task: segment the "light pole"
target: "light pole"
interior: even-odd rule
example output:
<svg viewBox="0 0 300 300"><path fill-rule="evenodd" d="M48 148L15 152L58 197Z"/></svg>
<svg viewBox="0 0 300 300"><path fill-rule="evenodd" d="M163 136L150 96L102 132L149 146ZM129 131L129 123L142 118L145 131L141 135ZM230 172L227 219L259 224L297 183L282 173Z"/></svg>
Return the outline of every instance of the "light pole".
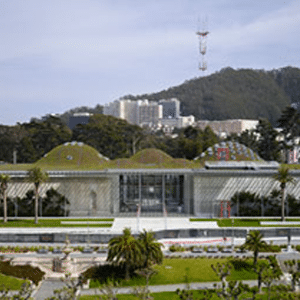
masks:
<svg viewBox="0 0 300 300"><path fill-rule="evenodd" d="M234 224L234 220L232 217L231 221L232 227L232 240L231 238L232 250L234 247L234 229L233 228Z"/></svg>

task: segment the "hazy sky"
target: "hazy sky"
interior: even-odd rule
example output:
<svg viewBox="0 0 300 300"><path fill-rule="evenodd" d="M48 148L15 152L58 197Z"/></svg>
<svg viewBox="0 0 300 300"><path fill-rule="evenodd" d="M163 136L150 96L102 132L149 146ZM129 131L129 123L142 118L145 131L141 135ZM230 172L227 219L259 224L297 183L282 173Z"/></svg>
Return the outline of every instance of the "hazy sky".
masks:
<svg viewBox="0 0 300 300"><path fill-rule="evenodd" d="M186 80L216 72L225 67L264 69L268 70L288 66L300 67L300 1L264 0L99 0L0 0L0 99L1 103L0 124L15 124L19 122L28 122L31 117L40 117L49 113L60 113L78 106L91 106L107 103L129 94L133 95L156 92L182 83ZM199 55L198 46L198 39L195 33L202 23L199 19L207 18L209 31L207 52L208 70L204 73L198 70Z"/></svg>

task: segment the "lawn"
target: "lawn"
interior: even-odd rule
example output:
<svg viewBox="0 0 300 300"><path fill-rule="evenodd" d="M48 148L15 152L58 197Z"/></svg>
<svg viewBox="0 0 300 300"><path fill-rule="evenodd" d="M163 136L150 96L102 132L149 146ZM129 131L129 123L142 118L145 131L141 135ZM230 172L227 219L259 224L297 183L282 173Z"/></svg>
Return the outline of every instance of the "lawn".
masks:
<svg viewBox="0 0 300 300"><path fill-rule="evenodd" d="M249 218L249 219L245 218L241 219L236 218L212 219L191 218L190 217L190 222L216 221L219 227L271 227L300 227L300 225L260 225L261 220L262 221L280 221L280 217L276 218L270 218L266 219L262 218L256 219ZM300 219L294 218L286 218L286 221L300 221ZM232 220L234 220L233 222L232 224Z"/></svg>
<svg viewBox="0 0 300 300"><path fill-rule="evenodd" d="M38 224L34 224L34 218L26 219L28 218L24 219L19 219L15 220L13 219L9 219L7 223L4 223L0 221L0 227L111 227L114 220L113 218L85 219L75 219L77 218L71 219L59 218L53 219L39 218L39 220ZM66 222L68 221L75 222L76 220L79 224L62 224L62 222ZM93 224L93 222L103 222L103 224ZM80 224L80 222L90 222L87 224Z"/></svg>
<svg viewBox="0 0 300 300"><path fill-rule="evenodd" d="M162 292L158 293L154 293L150 294L154 297L154 300L178 300L180 299L176 292ZM136 300L139 299L135 296L131 294L118 294L117 296L118 300ZM99 298L95 296L82 296L81 295L80 300L98 300ZM194 291L194 296L201 296L201 291ZM210 300L221 299L216 296L213 296Z"/></svg>
<svg viewBox="0 0 300 300"><path fill-rule="evenodd" d="M163 265L155 266L155 269L159 272L150 279L150 285L172 284L189 282L200 282L219 281L219 279L211 267L212 264L223 263L227 263L227 258L189 258L185 259L181 258L174 258L172 259L164 259ZM256 275L252 270L241 268L240 270L234 269L231 271L231 275L227 278L230 280L247 280L256 279ZM137 276L128 281L121 281L120 286L132 286L145 285L145 279ZM91 280L90 288L99 287L99 282Z"/></svg>
<svg viewBox="0 0 300 300"><path fill-rule="evenodd" d="M25 280L19 279L11 276L7 276L2 274L0 274L0 288L3 287L7 288L11 290L19 290L21 288L22 284L26 282Z"/></svg>

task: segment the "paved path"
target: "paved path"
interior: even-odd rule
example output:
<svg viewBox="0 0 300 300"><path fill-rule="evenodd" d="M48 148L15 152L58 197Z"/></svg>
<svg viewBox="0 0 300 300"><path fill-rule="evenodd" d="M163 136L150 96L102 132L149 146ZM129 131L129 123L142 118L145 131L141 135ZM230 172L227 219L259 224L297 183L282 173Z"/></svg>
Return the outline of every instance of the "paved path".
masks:
<svg viewBox="0 0 300 300"><path fill-rule="evenodd" d="M138 231L142 231L143 229L156 231L160 230L171 229L178 229L201 228L209 229L210 228L218 228L217 221L190 222L188 217L169 217L165 218L149 217L142 217L138 218L134 217L129 217L127 218L114 218L113 226L111 228L103 227L53 227L27 228L1 228L1 233L13 234L18 233L20 234L25 233L60 233L64 233L69 234L73 233L77 234L81 233L86 234L93 234L118 233L122 233L123 229L127 227L131 228L133 233L136 233L138 229Z"/></svg>
<svg viewBox="0 0 300 300"><path fill-rule="evenodd" d="M53 292L54 290L62 288L64 285L64 283L62 281L58 280L44 280L41 285L37 291L33 293L32 297L36 300L43 300L52 296L53 296Z"/></svg>
<svg viewBox="0 0 300 300"><path fill-rule="evenodd" d="M158 285L149 286L149 288L150 292L155 293L162 292L175 291L178 289L186 289L187 287L186 283L181 284ZM214 285L217 284L217 287L221 287L221 283L220 281L218 282L200 282L190 283L190 289L192 290L205 289L210 289L214 288ZM91 295L100 294L99 289L90 289L86 290L81 290L80 295ZM132 294L133 292L133 288L131 287L128 287L124 288L118 288L116 289L118 294ZM250 280L246 281L242 282L249 284L251 286L255 286L258 282L255 280Z"/></svg>
<svg viewBox="0 0 300 300"><path fill-rule="evenodd" d="M138 218L116 218L110 231L116 233L121 233L125 227L130 227L133 233L138 231L142 231L143 229L155 231L169 229L179 229L202 228L218 228L217 221L191 222L188 217L183 218L179 217L169 217L165 218L149 217L142 217Z"/></svg>
<svg viewBox="0 0 300 300"><path fill-rule="evenodd" d="M36 300L43 300L52 296L55 289L60 289L65 285L61 281L45 280L42 284L38 291L32 296ZM175 291L178 289L186 289L187 285L185 283L181 284L157 285L149 286L150 292L155 293L162 292ZM217 284L217 287L221 287L221 282L196 282L194 283L190 283L190 289L195 290L201 289L214 288L214 285ZM99 289L94 288L92 289L84 289L80 291L80 295L97 295L101 294ZM125 287L123 288L116 288L117 294L133 294L133 287ZM242 281L254 287L258 282L255 280L250 280L246 281Z"/></svg>

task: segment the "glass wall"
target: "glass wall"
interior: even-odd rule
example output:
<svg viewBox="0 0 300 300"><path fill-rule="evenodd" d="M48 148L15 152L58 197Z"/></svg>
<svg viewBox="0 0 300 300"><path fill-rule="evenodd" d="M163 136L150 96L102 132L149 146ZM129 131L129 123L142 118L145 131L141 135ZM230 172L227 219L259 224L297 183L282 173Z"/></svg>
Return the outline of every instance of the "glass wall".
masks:
<svg viewBox="0 0 300 300"><path fill-rule="evenodd" d="M163 212L165 204L167 212L183 212L183 187L184 177L181 175L166 174L162 175L153 175L131 174L125 175L120 175L120 212L136 212L139 204L141 204L141 212Z"/></svg>

